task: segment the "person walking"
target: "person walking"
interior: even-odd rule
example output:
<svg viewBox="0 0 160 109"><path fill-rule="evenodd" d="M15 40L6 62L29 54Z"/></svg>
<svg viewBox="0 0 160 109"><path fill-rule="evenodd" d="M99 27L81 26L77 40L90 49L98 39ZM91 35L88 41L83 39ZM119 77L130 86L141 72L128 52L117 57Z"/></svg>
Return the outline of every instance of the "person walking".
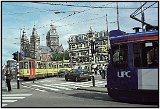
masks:
<svg viewBox="0 0 160 109"><path fill-rule="evenodd" d="M5 77L6 75L6 81L8 89L8 91L11 91L11 83L10 85L11 79L11 74L10 70L9 65L7 65L6 72Z"/></svg>
<svg viewBox="0 0 160 109"><path fill-rule="evenodd" d="M105 72L105 76L107 79L107 71L108 65L106 64L104 68Z"/></svg>
<svg viewBox="0 0 160 109"><path fill-rule="evenodd" d="M102 79L105 79L105 67L106 66L102 65Z"/></svg>
<svg viewBox="0 0 160 109"><path fill-rule="evenodd" d="M102 78L103 78L103 64L101 64L99 68L99 72Z"/></svg>
<svg viewBox="0 0 160 109"><path fill-rule="evenodd" d="M96 76L98 71L98 66L95 66L94 70L95 74Z"/></svg>

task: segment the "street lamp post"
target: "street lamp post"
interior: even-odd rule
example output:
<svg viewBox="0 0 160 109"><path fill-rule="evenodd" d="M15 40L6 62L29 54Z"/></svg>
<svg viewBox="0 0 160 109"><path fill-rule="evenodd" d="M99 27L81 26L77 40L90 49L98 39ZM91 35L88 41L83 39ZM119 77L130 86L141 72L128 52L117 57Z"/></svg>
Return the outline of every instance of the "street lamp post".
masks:
<svg viewBox="0 0 160 109"><path fill-rule="evenodd" d="M90 42L91 44L90 45L91 45L91 53L92 53L92 58L93 58L93 61L91 60L91 70L94 70L94 68L93 67L95 66L93 64L95 64L95 37L93 32L92 29L91 29L91 39ZM94 78L94 75L92 74L91 78L92 78L93 87L95 87L95 78ZM90 27L91 28L91 27Z"/></svg>
<svg viewBox="0 0 160 109"><path fill-rule="evenodd" d="M20 42L20 53L18 53L18 57L17 66L17 89L20 89L20 77L19 79L20 74L19 69L19 63L21 50L21 31L22 29L20 27L20 40L19 38Z"/></svg>

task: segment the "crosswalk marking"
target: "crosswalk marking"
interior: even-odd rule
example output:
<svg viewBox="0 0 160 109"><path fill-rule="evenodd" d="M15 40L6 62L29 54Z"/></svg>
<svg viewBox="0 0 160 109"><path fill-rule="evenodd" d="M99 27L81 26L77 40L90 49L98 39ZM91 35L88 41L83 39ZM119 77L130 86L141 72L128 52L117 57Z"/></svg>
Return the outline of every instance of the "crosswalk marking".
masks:
<svg viewBox="0 0 160 109"><path fill-rule="evenodd" d="M22 99L26 97L14 97L8 96L10 97L2 97L2 99Z"/></svg>
<svg viewBox="0 0 160 109"><path fill-rule="evenodd" d="M93 86L93 85L92 81L77 82L76 82L66 81L68 82L58 83L60 84L55 83L49 84L43 83L45 84L34 84L30 86L25 86L24 84L24 87L33 89L37 91L46 92L48 92L48 90L55 91L70 90L74 90L78 88L85 87L89 87ZM95 86L98 87L104 87L106 83L106 81L103 81L95 80Z"/></svg>
<svg viewBox="0 0 160 109"><path fill-rule="evenodd" d="M2 107L4 107L8 105L8 103L12 103L17 101L23 99L28 96L31 96L33 94L2 94Z"/></svg>
<svg viewBox="0 0 160 109"><path fill-rule="evenodd" d="M81 87L72 85L65 84L61 84L57 86L66 87L72 89L76 89ZM52 85L54 85L53 83Z"/></svg>
<svg viewBox="0 0 160 109"><path fill-rule="evenodd" d="M73 90L71 89L66 87L62 87L54 85L52 85L42 84L45 86L49 86L55 88L67 90Z"/></svg>
<svg viewBox="0 0 160 109"><path fill-rule="evenodd" d="M39 89L34 89L42 92L47 92L47 91Z"/></svg>
<svg viewBox="0 0 160 109"><path fill-rule="evenodd" d="M31 89L36 90L43 92L48 92L46 90L38 89L36 87L36 89L32 87L23 85L23 87Z"/></svg>
<svg viewBox="0 0 160 109"><path fill-rule="evenodd" d="M31 85L34 86L46 89L57 91L59 91L59 89L52 88L39 85Z"/></svg>
<svg viewBox="0 0 160 109"><path fill-rule="evenodd" d="M9 105L7 104L2 104L2 107Z"/></svg>
<svg viewBox="0 0 160 109"><path fill-rule="evenodd" d="M2 100L2 102L6 102L4 103L9 102L14 102L18 100Z"/></svg>
<svg viewBox="0 0 160 109"><path fill-rule="evenodd" d="M15 97L20 96L31 96L33 94L24 94L21 93L17 94L2 94L2 97L7 96L17 96Z"/></svg>

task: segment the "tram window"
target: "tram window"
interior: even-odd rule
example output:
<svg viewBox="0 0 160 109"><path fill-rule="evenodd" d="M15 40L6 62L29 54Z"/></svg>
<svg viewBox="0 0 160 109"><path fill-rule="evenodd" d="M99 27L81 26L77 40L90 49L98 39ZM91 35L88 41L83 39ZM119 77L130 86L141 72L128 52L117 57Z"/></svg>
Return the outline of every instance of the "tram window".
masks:
<svg viewBox="0 0 160 109"><path fill-rule="evenodd" d="M63 68L63 65L59 65L59 68Z"/></svg>
<svg viewBox="0 0 160 109"><path fill-rule="evenodd" d="M40 63L40 68L43 69L43 63Z"/></svg>
<svg viewBox="0 0 160 109"><path fill-rule="evenodd" d="M141 52L141 47L139 43L135 43L133 48L134 50L134 66L137 67L142 67L142 63Z"/></svg>
<svg viewBox="0 0 160 109"><path fill-rule="evenodd" d="M19 68L22 69L23 69L23 62L20 62L19 64Z"/></svg>
<svg viewBox="0 0 160 109"><path fill-rule="evenodd" d="M19 65L20 70L21 69L25 68L23 69L28 68L28 63L26 62L25 61L23 66L23 62L20 62ZM27 63L27 66L25 66L25 63Z"/></svg>
<svg viewBox="0 0 160 109"><path fill-rule="evenodd" d="M114 63L118 61L119 59L119 46L115 46L114 48L113 46L113 61Z"/></svg>
<svg viewBox="0 0 160 109"><path fill-rule="evenodd" d="M49 63L49 68L52 68L52 63Z"/></svg>
<svg viewBox="0 0 160 109"><path fill-rule="evenodd" d="M69 66L66 64L64 64L64 68L67 68Z"/></svg>
<svg viewBox="0 0 160 109"><path fill-rule="evenodd" d="M29 62L29 68L32 68L31 65L33 63Z"/></svg>
<svg viewBox="0 0 160 109"><path fill-rule="evenodd" d="M46 64L44 62L43 64L43 68L46 68Z"/></svg>
<svg viewBox="0 0 160 109"><path fill-rule="evenodd" d="M70 65L68 64L64 64L64 68L70 68Z"/></svg>
<svg viewBox="0 0 160 109"><path fill-rule="evenodd" d="M113 46L113 63L115 67L120 68L126 68L128 64L127 62L128 56L128 48L127 44L122 44L124 45L119 45Z"/></svg>
<svg viewBox="0 0 160 109"><path fill-rule="evenodd" d="M40 62L37 62L37 67L39 70L40 66Z"/></svg>
<svg viewBox="0 0 160 109"><path fill-rule="evenodd" d="M158 67L158 41L154 41L152 42L148 42L134 43L134 66L137 67L146 67L144 68L148 67L152 67L155 68L153 67Z"/></svg>
<svg viewBox="0 0 160 109"><path fill-rule="evenodd" d="M57 65L55 64L54 63L53 68L57 68Z"/></svg>
<svg viewBox="0 0 160 109"><path fill-rule="evenodd" d="M28 62L24 62L24 68L27 69L28 69Z"/></svg>

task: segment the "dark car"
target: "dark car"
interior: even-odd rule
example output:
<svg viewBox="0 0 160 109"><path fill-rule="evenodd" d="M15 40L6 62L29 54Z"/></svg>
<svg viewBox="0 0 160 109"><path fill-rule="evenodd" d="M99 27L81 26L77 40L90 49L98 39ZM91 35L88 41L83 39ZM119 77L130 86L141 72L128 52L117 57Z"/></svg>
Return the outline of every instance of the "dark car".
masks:
<svg viewBox="0 0 160 109"><path fill-rule="evenodd" d="M67 69L60 69L58 73L59 78L60 77L64 77L65 74L69 72Z"/></svg>
<svg viewBox="0 0 160 109"><path fill-rule="evenodd" d="M65 80L68 81L69 79L75 81L86 80L90 81L91 79L91 75L87 70L83 69L72 69L72 70L65 74Z"/></svg>

